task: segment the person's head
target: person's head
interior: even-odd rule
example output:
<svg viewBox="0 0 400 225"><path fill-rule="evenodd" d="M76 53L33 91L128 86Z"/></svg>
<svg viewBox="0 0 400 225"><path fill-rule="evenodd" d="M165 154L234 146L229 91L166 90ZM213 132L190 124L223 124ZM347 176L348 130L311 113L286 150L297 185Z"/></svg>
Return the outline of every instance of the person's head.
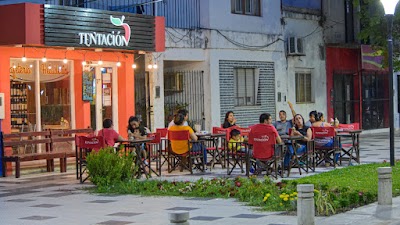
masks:
<svg viewBox="0 0 400 225"><path fill-rule="evenodd" d="M113 125L113 123L111 119L104 119L103 122L103 128L111 128Z"/></svg>
<svg viewBox="0 0 400 225"><path fill-rule="evenodd" d="M323 113L322 112L318 112L315 118L315 121L322 121L323 119Z"/></svg>
<svg viewBox="0 0 400 225"><path fill-rule="evenodd" d="M223 121L231 123L234 121L234 115L233 111L229 111L227 112L226 112L225 116L225 120Z"/></svg>
<svg viewBox="0 0 400 225"><path fill-rule="evenodd" d="M281 121L286 121L287 117L286 112L284 110L280 110L282 111L279 111L279 117Z"/></svg>
<svg viewBox="0 0 400 225"><path fill-rule="evenodd" d="M311 123L315 122L316 120L315 119L317 116L317 112L315 109L313 112L312 110L309 114L309 119Z"/></svg>
<svg viewBox="0 0 400 225"><path fill-rule="evenodd" d="M135 128L139 127L140 123L138 118L134 116L130 116L132 117L129 117L128 124L129 127Z"/></svg>
<svg viewBox="0 0 400 225"><path fill-rule="evenodd" d="M296 114L294 118L294 121L295 127L300 128L302 128L303 127L305 123L304 124L304 119L302 115L300 114Z"/></svg>
<svg viewBox="0 0 400 225"><path fill-rule="evenodd" d="M181 110L178 110L177 114L182 114L184 116L184 120L187 121L188 119L188 110L184 109L179 109Z"/></svg>
<svg viewBox="0 0 400 225"><path fill-rule="evenodd" d="M270 114L268 113L263 113L262 115L261 113L259 120L261 124L265 123L268 124L272 124L272 118Z"/></svg>
<svg viewBox="0 0 400 225"><path fill-rule="evenodd" d="M230 135L232 139L237 141L240 140L240 131L236 129L232 129L230 133Z"/></svg>
<svg viewBox="0 0 400 225"><path fill-rule="evenodd" d="M183 114L179 113L175 115L174 120L174 124L177 125L183 125L183 124L185 120L185 116Z"/></svg>

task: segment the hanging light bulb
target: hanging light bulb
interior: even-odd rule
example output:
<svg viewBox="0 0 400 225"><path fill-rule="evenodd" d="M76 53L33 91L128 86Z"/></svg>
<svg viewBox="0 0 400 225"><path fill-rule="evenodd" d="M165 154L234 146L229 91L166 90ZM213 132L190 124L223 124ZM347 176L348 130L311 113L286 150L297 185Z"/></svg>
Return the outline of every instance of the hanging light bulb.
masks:
<svg viewBox="0 0 400 225"><path fill-rule="evenodd" d="M116 67L120 67L121 66L121 62L118 61L116 65L118 66Z"/></svg>
<svg viewBox="0 0 400 225"><path fill-rule="evenodd" d="M153 67L152 63L151 65L150 63L148 66L148 69L152 69Z"/></svg>
<svg viewBox="0 0 400 225"><path fill-rule="evenodd" d="M132 64L132 68L135 69L137 68L137 65L136 64Z"/></svg>
<svg viewBox="0 0 400 225"><path fill-rule="evenodd" d="M68 61L65 57L63 60L64 65L65 64L69 63L68 62Z"/></svg>
<svg viewBox="0 0 400 225"><path fill-rule="evenodd" d="M47 62L47 58L45 57L43 57L42 60L42 62Z"/></svg>
<svg viewBox="0 0 400 225"><path fill-rule="evenodd" d="M34 66L31 64L28 66L31 68Z"/></svg>
<svg viewBox="0 0 400 225"><path fill-rule="evenodd" d="M48 69L51 69L52 68L51 64L49 64Z"/></svg>
<svg viewBox="0 0 400 225"><path fill-rule="evenodd" d="M98 65L103 65L103 61L99 60L101 61L98 61Z"/></svg>
<svg viewBox="0 0 400 225"><path fill-rule="evenodd" d="M154 64L153 67L155 69L159 68L158 67L157 64Z"/></svg>
<svg viewBox="0 0 400 225"><path fill-rule="evenodd" d="M85 66L87 64L86 61L82 61L82 65Z"/></svg>
<svg viewBox="0 0 400 225"><path fill-rule="evenodd" d="M16 67L16 65L14 63L13 66L14 70Z"/></svg>
<svg viewBox="0 0 400 225"><path fill-rule="evenodd" d="M26 56L25 55L25 46L24 48L24 54L21 60L23 61L21 62L26 62L27 60Z"/></svg>

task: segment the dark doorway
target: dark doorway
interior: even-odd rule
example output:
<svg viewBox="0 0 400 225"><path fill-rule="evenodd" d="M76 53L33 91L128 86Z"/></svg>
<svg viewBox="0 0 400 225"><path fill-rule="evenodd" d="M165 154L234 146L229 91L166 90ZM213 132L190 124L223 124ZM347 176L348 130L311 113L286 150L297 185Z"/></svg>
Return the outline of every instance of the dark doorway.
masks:
<svg viewBox="0 0 400 225"><path fill-rule="evenodd" d="M358 86L357 81L357 76L352 73L347 73L343 74L337 73L339 74L334 74L334 98L333 102L334 110L334 117L339 119L340 123L347 123L345 124L354 123L359 123L359 107L360 101L358 92L358 88L355 88L355 86Z"/></svg>

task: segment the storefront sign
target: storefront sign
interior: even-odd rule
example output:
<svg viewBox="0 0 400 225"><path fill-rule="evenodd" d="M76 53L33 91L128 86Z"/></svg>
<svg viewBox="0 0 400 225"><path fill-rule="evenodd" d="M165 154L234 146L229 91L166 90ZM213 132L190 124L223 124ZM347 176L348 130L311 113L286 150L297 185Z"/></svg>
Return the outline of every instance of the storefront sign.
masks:
<svg viewBox="0 0 400 225"><path fill-rule="evenodd" d="M383 69L383 65L382 63L383 59L382 52L376 51L375 51L368 45L361 45L362 66L362 69L373 70L381 70Z"/></svg>
<svg viewBox="0 0 400 225"><path fill-rule="evenodd" d="M49 61L45 63L39 61L39 76L41 82L52 82L56 81L61 80L69 76L70 72L69 65L59 61ZM17 79L23 81L34 81L35 77L34 73L37 60L31 60L26 62L22 62L18 59L13 59L10 63L9 74L10 72L11 79Z"/></svg>
<svg viewBox="0 0 400 225"><path fill-rule="evenodd" d="M125 46L127 47L130 40L131 33L131 29L128 23L123 23L125 16L122 16L121 19L110 16L110 20L113 25L117 26L121 26L123 27L125 32L125 36L121 35L119 30L116 34L113 30L112 32L107 34L105 33L99 33L95 32L89 33L79 33L80 40L79 44L88 46L89 48L93 43L94 45L107 46L121 47Z"/></svg>
<svg viewBox="0 0 400 225"><path fill-rule="evenodd" d="M139 15L112 11L106 11L63 6L45 5L44 9L45 45L52 46L86 47L95 48L105 48L155 51L155 18L152 16Z"/></svg>

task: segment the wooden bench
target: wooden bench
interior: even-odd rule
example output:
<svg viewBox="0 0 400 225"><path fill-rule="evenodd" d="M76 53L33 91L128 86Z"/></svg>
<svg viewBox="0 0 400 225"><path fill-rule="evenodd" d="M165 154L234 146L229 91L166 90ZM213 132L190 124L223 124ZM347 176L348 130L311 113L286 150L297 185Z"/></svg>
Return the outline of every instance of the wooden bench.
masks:
<svg viewBox="0 0 400 225"><path fill-rule="evenodd" d="M7 172L7 162L15 162L15 177L18 178L20 177L20 163L26 161L43 160L47 160L47 171L50 172L54 171L54 159L59 157L60 161L60 172L66 172L66 156L65 152L52 152L51 145L50 131L45 131L41 132L27 132L11 134L5 134L1 133L0 139L2 148L1 154L2 158L2 167L3 177L5 177ZM9 150L14 151L9 154L4 153ZM26 151L30 148L31 152Z"/></svg>
<svg viewBox="0 0 400 225"><path fill-rule="evenodd" d="M75 135L86 136L90 136L94 135L94 132L92 128L87 128L83 129L78 129L56 130L50 130L51 144L52 153L53 152L61 152L65 153L66 157L65 156L63 164L67 165L67 158L70 157L75 157L76 162L74 162L78 165L78 157L76 157L78 155L77 148L75 141ZM76 172L77 180L79 177L78 166L77 167L76 165Z"/></svg>
<svg viewBox="0 0 400 225"><path fill-rule="evenodd" d="M1 153L3 169L3 177L6 176L8 162L15 162L15 174L16 178L20 178L20 162L26 161L43 160L47 160L47 172L54 172L54 159L59 158L60 160L60 172L66 172L67 168L67 158L76 156L75 136L76 134L87 136L93 135L93 131L90 127L85 129L50 130L39 132L27 132L8 134L1 133L0 142L2 149ZM10 150L15 151L10 154L5 154L5 152ZM30 149L30 152L26 151Z"/></svg>

